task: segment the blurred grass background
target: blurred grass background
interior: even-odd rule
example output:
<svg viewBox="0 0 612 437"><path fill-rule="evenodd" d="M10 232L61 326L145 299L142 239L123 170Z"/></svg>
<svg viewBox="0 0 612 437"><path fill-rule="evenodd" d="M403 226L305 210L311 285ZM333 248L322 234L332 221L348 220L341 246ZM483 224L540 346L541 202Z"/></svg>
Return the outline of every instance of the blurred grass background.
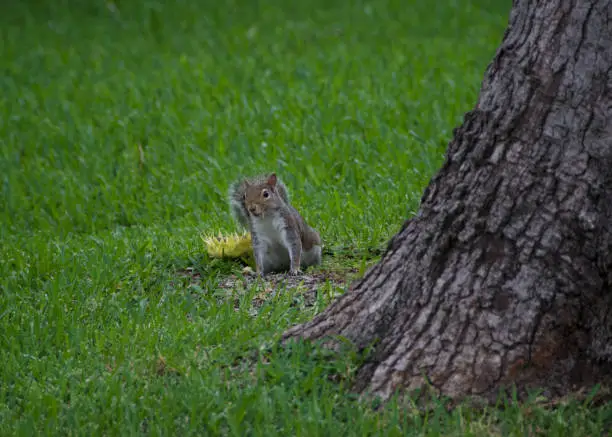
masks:
<svg viewBox="0 0 612 437"><path fill-rule="evenodd" d="M503 2L448 1L433 7L430 3L393 1L288 3L279 1L180 2L63 2L51 4L31 1L4 5L1 21L3 74L0 113L2 196L2 236L39 230L55 235L98 232L118 227L167 224L232 229L224 196L230 182L240 175L277 170L306 216L320 227L326 241L371 245L386 241L417 206L423 188L440 163L452 130L474 103L483 72L501 38L509 7Z"/></svg>

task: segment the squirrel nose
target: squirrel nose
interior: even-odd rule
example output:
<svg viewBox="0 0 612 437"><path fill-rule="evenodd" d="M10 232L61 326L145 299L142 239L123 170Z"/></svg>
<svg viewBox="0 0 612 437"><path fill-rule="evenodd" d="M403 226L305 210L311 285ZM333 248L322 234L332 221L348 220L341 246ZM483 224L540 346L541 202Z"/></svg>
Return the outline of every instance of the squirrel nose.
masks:
<svg viewBox="0 0 612 437"><path fill-rule="evenodd" d="M256 211L256 207L254 206L250 206L249 209L250 212L254 214Z"/></svg>

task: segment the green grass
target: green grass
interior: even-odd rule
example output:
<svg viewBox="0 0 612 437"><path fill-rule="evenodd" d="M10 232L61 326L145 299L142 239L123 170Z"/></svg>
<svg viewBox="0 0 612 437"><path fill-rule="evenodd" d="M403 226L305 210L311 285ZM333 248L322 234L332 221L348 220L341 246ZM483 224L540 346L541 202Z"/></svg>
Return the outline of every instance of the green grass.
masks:
<svg viewBox="0 0 612 437"><path fill-rule="evenodd" d="M212 2L8 2L0 8L0 416L0 435L303 435L598 435L610 422L611 408L575 403L553 410L530 404L478 413L462 407L448 414L442 405L425 414L396 399L379 411L357 401L348 389L359 358L349 353L331 360L312 346L296 345L287 351L274 346L283 330L320 312L341 289L319 294L315 306L305 306L297 290L288 290L254 307L252 299L260 290L254 288L232 295L218 287L220 281L241 266L206 258L199 235L200 231L235 231L225 200L227 187L237 175L275 170L289 186L296 204L338 258L328 255L327 265L352 265L363 271L370 250L381 247L417 208L421 193L440 164L453 129L475 102L483 73L501 39L507 20L510 3L487 1L402 2L398 0L286 2L280 0ZM202 276L197 284L176 272L190 266Z"/></svg>

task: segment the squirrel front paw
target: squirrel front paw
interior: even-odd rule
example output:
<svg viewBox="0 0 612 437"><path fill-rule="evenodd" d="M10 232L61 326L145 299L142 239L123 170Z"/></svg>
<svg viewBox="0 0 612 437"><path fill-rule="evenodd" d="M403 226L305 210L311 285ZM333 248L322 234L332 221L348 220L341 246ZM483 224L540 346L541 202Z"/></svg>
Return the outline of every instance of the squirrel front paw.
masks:
<svg viewBox="0 0 612 437"><path fill-rule="evenodd" d="M300 269L299 268L297 269L290 269L288 273L289 275L294 276L300 275L301 273Z"/></svg>

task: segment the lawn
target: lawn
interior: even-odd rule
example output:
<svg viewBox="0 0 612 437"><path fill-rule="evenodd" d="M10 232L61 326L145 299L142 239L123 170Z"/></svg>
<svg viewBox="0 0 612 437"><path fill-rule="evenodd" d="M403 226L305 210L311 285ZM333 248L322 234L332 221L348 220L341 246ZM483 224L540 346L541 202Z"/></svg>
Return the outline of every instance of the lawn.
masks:
<svg viewBox="0 0 612 437"><path fill-rule="evenodd" d="M311 3L233 0L225 2L39 2L28 0L3 4L0 10L0 349L0 435L282 435L598 435L611 423L612 408L573 402L551 410L534 403L480 412L460 407L448 413L442 404L422 414L404 398L376 410L350 393L350 382L360 358L350 353L332 359L314 346L297 344L282 350L275 343L285 329L318 313L373 261L387 241L417 209L421 193L439 166L453 130L474 105L485 68L494 55L507 23L510 1L315 0ZM327 281L309 295L301 287L271 290L261 285L226 286L243 269L239 263L212 259L206 255L200 234L235 231L226 200L227 187L236 177L274 170L290 189L295 205L320 232L326 247L321 273L333 272L342 281Z"/></svg>

